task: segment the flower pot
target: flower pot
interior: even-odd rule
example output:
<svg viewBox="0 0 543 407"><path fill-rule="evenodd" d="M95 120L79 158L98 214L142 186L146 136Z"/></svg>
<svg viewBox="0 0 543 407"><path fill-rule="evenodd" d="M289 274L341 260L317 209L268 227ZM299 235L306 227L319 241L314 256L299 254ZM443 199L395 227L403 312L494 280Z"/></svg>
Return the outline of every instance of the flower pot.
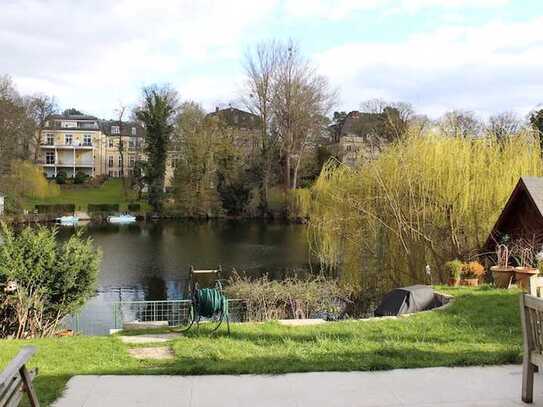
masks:
<svg viewBox="0 0 543 407"><path fill-rule="evenodd" d="M524 291L528 291L529 278L537 274L538 270L534 268L530 267L515 267L515 279L518 287Z"/></svg>
<svg viewBox="0 0 543 407"><path fill-rule="evenodd" d="M451 286L458 286L460 283L460 279L456 278L449 278L448 281L448 285Z"/></svg>
<svg viewBox="0 0 543 407"><path fill-rule="evenodd" d="M460 283L461 285L466 286L478 286L479 284L479 279L477 278L465 278L460 281Z"/></svg>
<svg viewBox="0 0 543 407"><path fill-rule="evenodd" d="M515 276L515 271L514 267L510 266L505 267L503 266L493 266L490 268L494 280L494 284L496 288L509 289L511 285L514 274Z"/></svg>

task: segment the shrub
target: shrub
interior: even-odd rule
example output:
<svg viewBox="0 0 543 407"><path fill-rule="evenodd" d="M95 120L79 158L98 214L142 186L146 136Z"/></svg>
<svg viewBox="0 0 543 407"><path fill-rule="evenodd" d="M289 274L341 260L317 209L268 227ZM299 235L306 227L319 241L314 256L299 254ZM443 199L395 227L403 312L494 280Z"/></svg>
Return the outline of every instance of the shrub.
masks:
<svg viewBox="0 0 543 407"><path fill-rule="evenodd" d="M141 205L138 203L129 203L127 209L128 207L128 211L133 212L139 212L141 209Z"/></svg>
<svg viewBox="0 0 543 407"><path fill-rule="evenodd" d="M57 214L74 212L76 208L75 209L75 204L35 204L35 208L39 213L44 214Z"/></svg>
<svg viewBox="0 0 543 407"><path fill-rule="evenodd" d="M79 171L78 171L75 176L74 179L74 184L82 184L86 182L88 180L89 176L83 172Z"/></svg>
<svg viewBox="0 0 543 407"><path fill-rule="evenodd" d="M10 194L18 199L25 197L36 199L55 197L60 194L60 187L57 185L48 181L44 175L42 168L28 161L14 160L10 164L10 170L9 175L1 177L0 182L3 193Z"/></svg>
<svg viewBox="0 0 543 407"><path fill-rule="evenodd" d="M478 262L476 261L472 261L466 264L465 263L462 273L462 277L465 278L480 278L485 274L485 270L484 267Z"/></svg>
<svg viewBox="0 0 543 407"><path fill-rule="evenodd" d="M66 183L67 176L65 172L63 171L59 171L56 176L55 179L57 184L61 185Z"/></svg>
<svg viewBox="0 0 543 407"><path fill-rule="evenodd" d="M119 204L88 204L88 213L105 212L105 213L118 212L119 210Z"/></svg>
<svg viewBox="0 0 543 407"><path fill-rule="evenodd" d="M260 321L272 319L295 318L309 318L319 316L340 316L344 311L347 304L351 302L354 290L348 286L340 284L337 280L327 279L323 277L311 277L304 279L290 278L280 281L271 280L266 276L252 279L248 277L243 277L235 272L228 282L226 289L227 294L232 298L239 298L247 301L248 319Z"/></svg>
<svg viewBox="0 0 543 407"><path fill-rule="evenodd" d="M450 278L455 279L460 279L462 274L462 271L464 267L464 263L457 259L454 260L450 261L449 261L444 265L446 273L448 274Z"/></svg>
<svg viewBox="0 0 543 407"><path fill-rule="evenodd" d="M36 228L27 227L17 234L3 223L0 231L4 242L0 247L0 283L13 289L0 291L0 337L9 337L20 338L48 336L54 334L60 321L67 315L76 311L91 297L95 294L97 276L101 255L93 246L91 239L83 239L81 228L65 242L60 244L57 240L57 230L40 226Z"/></svg>

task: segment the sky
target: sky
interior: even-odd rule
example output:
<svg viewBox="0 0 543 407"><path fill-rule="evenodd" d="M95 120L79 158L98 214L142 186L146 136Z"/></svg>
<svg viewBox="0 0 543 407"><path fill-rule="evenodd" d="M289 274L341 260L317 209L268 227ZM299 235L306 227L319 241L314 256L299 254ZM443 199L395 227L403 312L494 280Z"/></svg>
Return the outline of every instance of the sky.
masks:
<svg viewBox="0 0 543 407"><path fill-rule="evenodd" d="M73 107L102 118L114 118L119 105L134 106L145 85L168 83L178 91L181 99L200 102L206 110L240 104L244 79L243 61L247 50L262 41L275 39L296 41L304 54L340 94L334 110L357 110L365 100L377 98L411 103L416 111L434 118L452 109L472 110L482 118L504 111L513 111L522 116L543 102L543 0L183 0L0 0L0 74L9 74L22 94L42 93L55 95L62 108Z"/></svg>

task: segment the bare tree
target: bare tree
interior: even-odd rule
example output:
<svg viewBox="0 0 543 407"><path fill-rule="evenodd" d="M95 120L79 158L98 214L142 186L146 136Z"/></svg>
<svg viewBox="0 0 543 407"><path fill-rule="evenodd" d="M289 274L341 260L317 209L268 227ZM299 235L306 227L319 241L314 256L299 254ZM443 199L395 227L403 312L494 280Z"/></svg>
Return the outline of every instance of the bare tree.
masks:
<svg viewBox="0 0 543 407"><path fill-rule="evenodd" d="M510 112L505 112L494 115L489 118L486 128L487 133L492 136L499 140L504 140L505 138L515 134L521 129L521 121L518 117L514 112L508 111Z"/></svg>
<svg viewBox="0 0 543 407"><path fill-rule="evenodd" d="M258 44L254 49L248 49L245 56L244 66L246 77L243 101L248 110L259 117L261 134L260 141L260 148L261 168L259 193L260 207L261 212L266 213L268 209L268 197L272 174L272 153L277 141L276 132L272 131L272 102L274 90L274 81L277 68L279 46L274 40Z"/></svg>
<svg viewBox="0 0 543 407"><path fill-rule="evenodd" d="M364 131L370 133L378 144L388 143L402 138L406 135L410 124L414 117L414 112L413 108L409 103L401 102L390 102L380 99L372 99L362 103L361 108L361 113L368 113L374 115L360 120L360 131Z"/></svg>
<svg viewBox="0 0 543 407"><path fill-rule="evenodd" d="M473 111L454 110L444 114L439 122L439 126L444 134L453 137L463 138L476 137L481 134L482 125Z"/></svg>
<svg viewBox="0 0 543 407"><path fill-rule="evenodd" d="M320 133L323 121L335 101L336 94L331 90L327 79L319 75L309 61L303 57L298 47L291 41L277 46L277 68L274 76L272 102L273 120L281 141L281 152L284 169L284 184L287 189L296 189L300 164L306 148L312 137Z"/></svg>
<svg viewBox="0 0 543 407"><path fill-rule="evenodd" d="M34 121L36 130L32 138L32 146L34 163L38 160L40 148L39 147L41 143L42 132L49 117L58 112L58 105L54 96L50 96L43 94L36 94L27 98L26 101L30 114Z"/></svg>

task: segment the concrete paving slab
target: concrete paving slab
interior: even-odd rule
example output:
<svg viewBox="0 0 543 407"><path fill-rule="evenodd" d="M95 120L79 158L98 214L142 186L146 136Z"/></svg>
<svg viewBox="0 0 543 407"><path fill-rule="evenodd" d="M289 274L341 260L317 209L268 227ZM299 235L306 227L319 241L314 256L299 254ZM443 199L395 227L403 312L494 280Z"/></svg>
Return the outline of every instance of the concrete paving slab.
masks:
<svg viewBox="0 0 543 407"><path fill-rule="evenodd" d="M455 368L406 369L378 372L335 372L299 373L282 375L166 376L76 376L69 381L64 395L53 405L57 407L160 406L205 407L209 406L262 407L270 406L293 407L302 406L321 407L426 407L433 406L456 407L512 407L527 406L520 401L521 377L521 367L514 365L506 366ZM543 375L535 374L534 407L543 407Z"/></svg>
<svg viewBox="0 0 543 407"><path fill-rule="evenodd" d="M151 334L133 335L119 336L119 338L123 343L132 344L157 343L161 343L169 341L183 336L183 334L173 333L165 333L163 334Z"/></svg>
<svg viewBox="0 0 543 407"><path fill-rule="evenodd" d="M168 347L146 347L144 348L134 348L128 349L129 355L137 359L144 360L148 359L157 360L170 360L174 359L174 353L172 349Z"/></svg>

